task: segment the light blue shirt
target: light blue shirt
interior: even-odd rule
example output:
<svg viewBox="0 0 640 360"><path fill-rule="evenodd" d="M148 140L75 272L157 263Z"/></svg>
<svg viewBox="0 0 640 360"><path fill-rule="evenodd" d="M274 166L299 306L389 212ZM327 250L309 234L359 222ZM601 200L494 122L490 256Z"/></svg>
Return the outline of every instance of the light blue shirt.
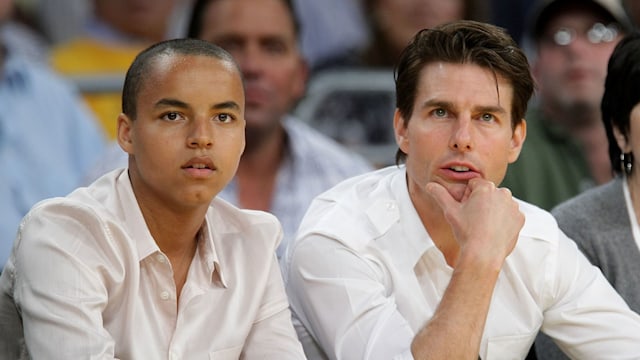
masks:
<svg viewBox="0 0 640 360"><path fill-rule="evenodd" d="M0 73L0 168L0 262L0 266L4 266L11 249L20 220L35 203L46 198L66 195L81 183L82 176L104 151L106 138L98 124L71 86L48 69L9 54Z"/></svg>

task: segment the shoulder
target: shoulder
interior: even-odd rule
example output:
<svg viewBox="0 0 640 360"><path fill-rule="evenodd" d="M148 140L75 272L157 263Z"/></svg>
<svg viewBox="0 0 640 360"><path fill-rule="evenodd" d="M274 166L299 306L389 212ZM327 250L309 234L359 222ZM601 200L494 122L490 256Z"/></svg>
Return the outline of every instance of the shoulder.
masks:
<svg viewBox="0 0 640 360"><path fill-rule="evenodd" d="M339 240L349 246L359 247L384 232L383 226L372 219L378 213L379 207L384 207L390 201L394 201L394 196L390 188L392 182L395 177L404 174L403 170L391 165L390 167L370 172L344 180L338 184L315 198L312 202L300 225L298 232L298 239L313 233L320 234Z"/></svg>
<svg viewBox="0 0 640 360"><path fill-rule="evenodd" d="M623 190L623 180L618 178L610 182L588 190L560 204L552 209L552 213L557 220L561 229L577 241L581 242L598 237L605 241L612 241L614 237L619 238L628 236L631 226ZM612 239L604 239L609 236Z"/></svg>
<svg viewBox="0 0 640 360"><path fill-rule="evenodd" d="M32 91L37 91L41 93L53 91L62 91L62 95L56 92L48 93L49 99L52 95L56 97L76 92L71 82L67 80L43 64L29 61L20 56L11 55L7 61L5 69L7 76L20 78L24 85Z"/></svg>
<svg viewBox="0 0 640 360"><path fill-rule="evenodd" d="M524 201L518 200L521 212L525 215L525 223L520 233L520 236L544 241L545 242L555 242L559 235L559 228L556 220L550 212L530 203Z"/></svg>
<svg viewBox="0 0 640 360"><path fill-rule="evenodd" d="M612 210L612 208L624 208L624 197L622 179L618 178L607 183L588 190L576 196L561 203L555 207L551 211L556 218L573 218L577 216L603 215L604 211Z"/></svg>
<svg viewBox="0 0 640 360"><path fill-rule="evenodd" d="M218 197L215 197L212 202L207 217L210 222L212 227L217 234L232 240L235 244L244 243L248 245L255 246L259 244L275 249L281 240L282 236L282 228L280 223L276 217L270 213L262 211L245 209L241 209Z"/></svg>

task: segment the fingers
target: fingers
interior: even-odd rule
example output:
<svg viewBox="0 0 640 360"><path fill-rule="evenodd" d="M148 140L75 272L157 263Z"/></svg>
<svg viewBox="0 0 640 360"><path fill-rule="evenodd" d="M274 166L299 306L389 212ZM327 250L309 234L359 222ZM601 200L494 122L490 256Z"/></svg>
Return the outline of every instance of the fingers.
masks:
<svg viewBox="0 0 640 360"><path fill-rule="evenodd" d="M426 189L427 193L431 195L443 211L443 212L447 213L446 210L456 206L457 202L451 195L445 187L440 184L433 182L426 184Z"/></svg>

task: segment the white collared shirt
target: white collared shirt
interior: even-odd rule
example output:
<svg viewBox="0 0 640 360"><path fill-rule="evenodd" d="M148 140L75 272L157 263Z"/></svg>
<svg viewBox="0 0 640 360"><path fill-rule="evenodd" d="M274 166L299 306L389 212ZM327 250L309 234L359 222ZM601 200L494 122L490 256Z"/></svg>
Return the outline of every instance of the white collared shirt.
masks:
<svg viewBox="0 0 640 360"><path fill-rule="evenodd" d="M10 310L18 308L24 327L24 338L30 356L36 359L122 358L127 359L236 359L241 356L248 359L300 359L305 357L292 325L275 251L282 236L281 226L273 216L264 212L240 210L219 199L213 201L200 234L197 249L178 303L170 264L151 236L135 198L126 170L114 170L87 188L80 188L67 197L48 200L37 204L23 220L12 254L0 280L0 351L7 351L22 334L16 312L12 318Z"/></svg>
<svg viewBox="0 0 640 360"><path fill-rule="evenodd" d="M448 285L453 271L424 228L408 195L405 168L394 166L348 180L316 198L304 218L295 243L288 248L283 269L296 329L310 359L323 358L320 348L332 359L411 359L410 346L413 337L433 315ZM480 346L481 359L520 359L525 357L540 329L555 339L566 352L576 358L618 359L640 357L640 317L631 311L602 275L578 250L575 244L562 233L550 213L520 201L520 210L525 214L526 220L515 249L506 260L495 288Z"/></svg>

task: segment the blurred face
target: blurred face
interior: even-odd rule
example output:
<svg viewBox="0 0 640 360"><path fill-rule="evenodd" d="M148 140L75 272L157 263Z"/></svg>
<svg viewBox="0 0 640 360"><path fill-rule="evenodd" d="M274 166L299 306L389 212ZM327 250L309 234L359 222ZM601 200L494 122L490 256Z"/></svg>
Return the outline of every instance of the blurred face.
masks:
<svg viewBox="0 0 640 360"><path fill-rule="evenodd" d="M164 39L168 30L168 23L177 0L94 0L95 11L98 16L117 29L122 32L138 38L147 42L156 42Z"/></svg>
<svg viewBox="0 0 640 360"><path fill-rule="evenodd" d="M603 94L608 60L615 46L620 39L620 35L615 36L612 41L595 43L590 42L587 33L597 23L607 24L604 18L600 17L588 10L573 9L557 16L550 21L539 45L538 57L533 66L533 74L537 82L540 95L547 106L564 110L581 109L598 112L601 98ZM563 35L573 34L573 40L565 45L558 45L554 40L554 35L561 40ZM566 33L562 32L558 33L562 29L568 29Z"/></svg>
<svg viewBox="0 0 640 360"><path fill-rule="evenodd" d="M121 146L130 155L129 172L138 200L156 206L166 206L175 211L187 210L196 207L207 207L212 198L228 183L235 173L244 145L244 96L240 74L232 65L212 57L173 55L157 58L152 71L144 80L137 98L137 119L131 119L124 115L119 116L118 140Z"/></svg>
<svg viewBox="0 0 640 360"><path fill-rule="evenodd" d="M508 164L516 160L520 152L526 133L525 121L512 130L511 110L513 95L512 86L500 76L496 78L491 71L473 64L459 64L436 62L425 66L420 75L413 112L406 127L402 118L397 111L394 120L396 139L400 149L407 155L406 164L410 194L425 198L424 187L428 182L437 182L444 186L455 199L460 200L470 179L478 177L491 181L498 185L504 177Z"/></svg>
<svg viewBox="0 0 640 360"><path fill-rule="evenodd" d="M464 0L377 0L373 15L381 30L398 49L403 49L416 32L424 28L430 28L450 21L462 19L464 15Z"/></svg>
<svg viewBox="0 0 640 360"><path fill-rule="evenodd" d="M268 133L279 126L281 119L304 93L307 75L307 68L299 52L293 21L282 0L216 0L209 5L203 18L202 32L199 38L218 44L231 53L241 68L245 80L247 132L248 139L253 132ZM250 146L252 141L248 140Z"/></svg>
<svg viewBox="0 0 640 360"><path fill-rule="evenodd" d="M0 25L10 18L13 5L13 0L0 0Z"/></svg>

